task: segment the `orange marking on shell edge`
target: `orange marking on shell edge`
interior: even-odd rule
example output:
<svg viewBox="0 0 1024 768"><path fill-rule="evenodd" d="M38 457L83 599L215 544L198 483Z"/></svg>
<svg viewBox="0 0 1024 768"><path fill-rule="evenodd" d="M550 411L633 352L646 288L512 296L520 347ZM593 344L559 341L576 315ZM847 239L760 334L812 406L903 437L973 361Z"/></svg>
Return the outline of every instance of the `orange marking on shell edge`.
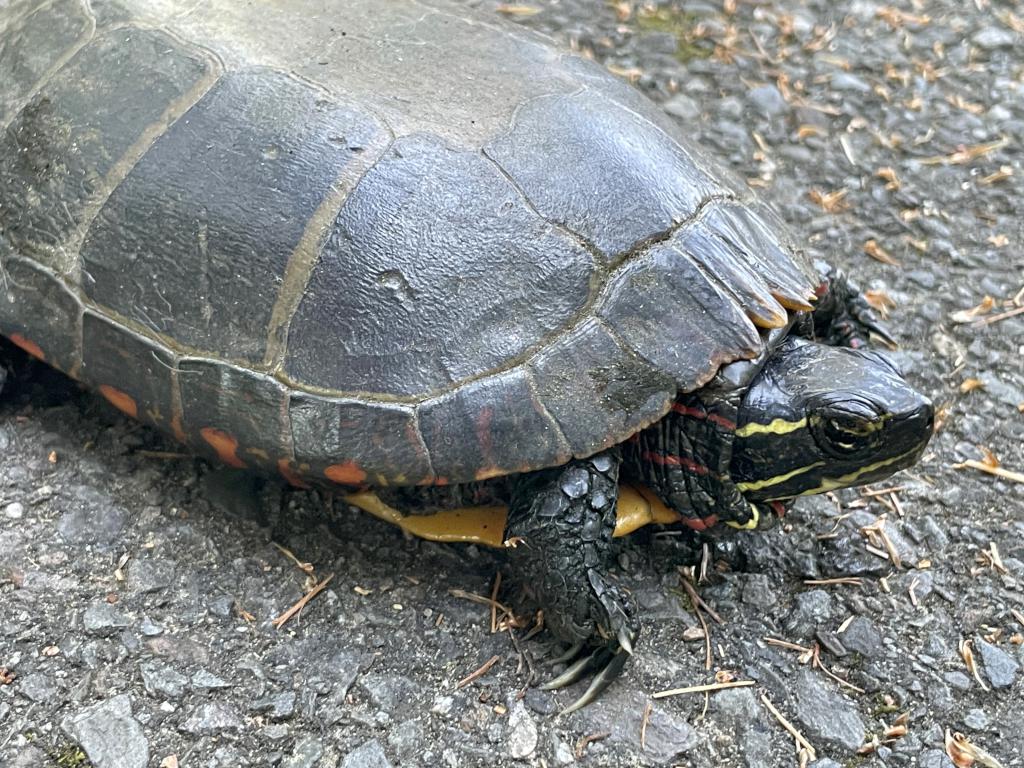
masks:
<svg viewBox="0 0 1024 768"><path fill-rule="evenodd" d="M10 341L27 353L40 360L45 361L45 355L40 346L21 334L15 333L9 336Z"/></svg>
<svg viewBox="0 0 1024 768"><path fill-rule="evenodd" d="M128 394L118 389L108 385L99 385L98 392L116 408L127 415L133 418L138 418L138 407L136 401Z"/></svg>
<svg viewBox="0 0 1024 768"><path fill-rule="evenodd" d="M683 517L682 521L685 526L697 531L707 530L715 526L718 521L718 515L711 515L704 518L693 518Z"/></svg>
<svg viewBox="0 0 1024 768"><path fill-rule="evenodd" d="M310 487L308 483L303 480L299 473L294 470L289 459L278 459L277 466L279 472L289 484L295 487L306 489Z"/></svg>
<svg viewBox="0 0 1024 768"><path fill-rule="evenodd" d="M367 476L365 471L354 461L349 460L341 463L328 466L324 471L324 475L329 479L337 483L341 484L357 486L362 484L365 480Z"/></svg>
<svg viewBox="0 0 1024 768"><path fill-rule="evenodd" d="M477 481L483 481L508 474L505 471L497 467L486 467L477 471L474 476Z"/></svg>
<svg viewBox="0 0 1024 768"><path fill-rule="evenodd" d="M170 428L173 435L179 442L183 443L187 442L187 436L182 426L180 418L176 415L170 420Z"/></svg>
<svg viewBox="0 0 1024 768"><path fill-rule="evenodd" d="M200 430L201 436L216 452L221 461L236 468L246 468L246 464L236 455L239 444L236 438L226 431L212 427L205 427Z"/></svg>
<svg viewBox="0 0 1024 768"><path fill-rule="evenodd" d="M245 448L245 451L248 454L264 461L269 461L270 459L268 453L264 449L256 447Z"/></svg>

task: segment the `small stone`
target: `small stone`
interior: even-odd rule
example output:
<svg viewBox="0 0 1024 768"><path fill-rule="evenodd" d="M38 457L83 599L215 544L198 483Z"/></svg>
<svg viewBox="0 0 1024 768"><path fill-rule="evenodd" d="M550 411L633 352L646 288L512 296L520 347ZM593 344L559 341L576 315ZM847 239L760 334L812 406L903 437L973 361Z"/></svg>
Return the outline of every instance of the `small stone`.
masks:
<svg viewBox="0 0 1024 768"><path fill-rule="evenodd" d="M140 630L145 637L155 637L161 635L164 631L164 627L158 623L154 622L148 617L144 617L140 624Z"/></svg>
<svg viewBox="0 0 1024 768"><path fill-rule="evenodd" d="M282 720L290 718L295 712L296 693L292 691L288 691L269 696L256 701L253 705L253 709L258 712L266 713L272 720Z"/></svg>
<svg viewBox="0 0 1024 768"><path fill-rule="evenodd" d="M968 675L960 671L951 671L943 674L943 679L951 686L959 690L967 690L971 688L972 680Z"/></svg>
<svg viewBox="0 0 1024 768"><path fill-rule="evenodd" d="M194 689L201 690L207 690L222 689L232 687L232 683L228 682L206 670L199 670L192 675L191 682Z"/></svg>
<svg viewBox="0 0 1024 768"><path fill-rule="evenodd" d="M173 580L174 568L173 564L165 561L145 559L147 560L132 560L128 570L128 586L138 593L149 593L159 591L170 586Z"/></svg>
<svg viewBox="0 0 1024 768"><path fill-rule="evenodd" d="M982 28L971 37L973 43L982 49L991 51L996 49L1013 47L1019 40L1018 35L1011 30L1006 28L994 26Z"/></svg>
<svg viewBox="0 0 1024 768"><path fill-rule="evenodd" d="M403 722L394 727L388 736L388 744L401 760L409 759L420 754L423 750L427 736L423 724L417 719L411 719Z"/></svg>
<svg viewBox="0 0 1024 768"><path fill-rule="evenodd" d="M1015 659L1002 649L979 638L975 641L975 648L979 651L984 667L985 673L993 688L1007 688L1012 685L1020 669L1020 665Z"/></svg>
<svg viewBox="0 0 1024 768"><path fill-rule="evenodd" d="M52 679L47 675L38 672L34 672L26 676L20 680L17 689L19 693L33 701L39 703L50 701L55 697L58 691Z"/></svg>
<svg viewBox="0 0 1024 768"><path fill-rule="evenodd" d="M10 519L21 519L24 513L24 506L19 502L13 502L5 506L4 511L5 516Z"/></svg>
<svg viewBox="0 0 1024 768"><path fill-rule="evenodd" d="M123 612L113 605L106 602L97 602L85 610L83 622L86 631L93 635L104 636L109 636L130 626L130 622Z"/></svg>
<svg viewBox="0 0 1024 768"><path fill-rule="evenodd" d="M389 761L380 743L374 738L364 743L346 756L342 763L342 768L393 768Z"/></svg>
<svg viewBox="0 0 1024 768"><path fill-rule="evenodd" d="M975 708L968 711L964 716L964 724L975 730L982 730L988 727L990 721L988 716L983 710Z"/></svg>
<svg viewBox="0 0 1024 768"><path fill-rule="evenodd" d="M392 714L409 709L417 700L421 690L419 685L408 677L398 675L366 674L359 683L367 690L371 701L374 705L388 714Z"/></svg>
<svg viewBox="0 0 1024 768"><path fill-rule="evenodd" d="M236 712L226 705L216 702L208 702L199 706L186 720L181 726L182 730L193 735L212 734L228 730L241 731L243 727L243 722Z"/></svg>
<svg viewBox="0 0 1024 768"><path fill-rule="evenodd" d="M833 599L825 590L815 589L796 595L793 607L787 619L786 626L789 631L797 634L801 637L808 637L813 634L817 627L828 623L831 619Z"/></svg>
<svg viewBox="0 0 1024 768"><path fill-rule="evenodd" d="M862 616L855 616L839 636L843 645L847 650L858 653L867 658L875 658L883 653L882 636L873 623L868 619Z"/></svg>
<svg viewBox="0 0 1024 768"><path fill-rule="evenodd" d="M132 716L130 700L128 694L122 694L92 706L75 715L65 718L61 723L62 730L80 745L95 768L146 768L149 761L149 746L141 726Z"/></svg>
<svg viewBox="0 0 1024 768"><path fill-rule="evenodd" d="M921 768L955 768L955 765L944 750L936 749L923 751L918 757L917 765Z"/></svg>
<svg viewBox="0 0 1024 768"><path fill-rule="evenodd" d="M765 116L770 118L784 114L789 111L789 105L776 85L767 84L750 89L747 95L748 102Z"/></svg>
<svg viewBox="0 0 1024 768"><path fill-rule="evenodd" d="M294 748L291 755L281 763L284 768L313 768L324 753L324 747L319 737L308 735L299 739Z"/></svg>
<svg viewBox="0 0 1024 768"><path fill-rule="evenodd" d="M282 724L271 724L263 728L261 732L264 737L265 738L272 741L280 741L287 738L289 736L290 732L289 726Z"/></svg>
<svg viewBox="0 0 1024 768"><path fill-rule="evenodd" d="M512 708L509 720L508 750L513 759L522 760L532 755L536 748L538 741L538 734L536 724L522 701L516 701Z"/></svg>
<svg viewBox="0 0 1024 768"><path fill-rule="evenodd" d="M676 94L663 105L664 110L668 113L685 121L690 121L697 120L701 114L701 109L698 103L692 98L684 94Z"/></svg>
<svg viewBox="0 0 1024 768"><path fill-rule="evenodd" d="M90 486L69 487L68 494L72 500L70 508L61 516L57 529L62 538L70 544L80 545L97 544L109 544L118 537L128 518L127 511L113 505L111 499Z"/></svg>
<svg viewBox="0 0 1024 768"><path fill-rule="evenodd" d="M871 87L865 80L852 74L843 72L839 72L832 75L830 83L831 87L834 91L854 92L865 93L870 92Z"/></svg>
<svg viewBox="0 0 1024 768"><path fill-rule="evenodd" d="M852 752L862 745L866 729L856 706L839 694L830 690L822 677L809 670L804 669L799 672L792 687L791 705L806 730L806 734L813 743L817 740Z"/></svg>
<svg viewBox="0 0 1024 768"><path fill-rule="evenodd" d="M144 688L150 695L173 699L179 698L183 695L188 684L188 678L170 666L153 661L140 664L140 671L142 676Z"/></svg>
<svg viewBox="0 0 1024 768"><path fill-rule="evenodd" d="M777 603L776 588L766 574L756 573L748 576L743 586L741 598L744 603L760 608L768 608Z"/></svg>

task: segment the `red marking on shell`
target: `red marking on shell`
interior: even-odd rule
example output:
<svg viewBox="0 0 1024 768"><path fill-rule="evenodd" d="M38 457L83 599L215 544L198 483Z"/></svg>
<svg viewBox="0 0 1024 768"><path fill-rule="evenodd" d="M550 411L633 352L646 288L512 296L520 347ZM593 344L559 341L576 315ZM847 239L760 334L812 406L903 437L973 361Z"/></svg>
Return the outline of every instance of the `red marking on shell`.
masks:
<svg viewBox="0 0 1024 768"><path fill-rule="evenodd" d="M27 353L40 360L45 361L45 355L40 346L21 334L15 333L9 336L10 341Z"/></svg>
<svg viewBox="0 0 1024 768"><path fill-rule="evenodd" d="M728 431L735 431L736 427L736 423L718 414L710 413L701 409L693 408L677 403L673 403L672 410L682 415L700 420L707 420L719 426Z"/></svg>
<svg viewBox="0 0 1024 768"><path fill-rule="evenodd" d="M287 482L294 487L303 488L310 488L309 484L303 480L300 474L293 469L291 461L287 459L280 459L277 463L278 471Z"/></svg>
<svg viewBox="0 0 1024 768"><path fill-rule="evenodd" d="M172 417L170 424L170 428L173 435L180 443L187 443L187 436L182 426L181 421L179 416L176 415Z"/></svg>
<svg viewBox="0 0 1024 768"><path fill-rule="evenodd" d="M493 410L490 406L481 408L476 420L476 434L484 465L492 464L490 459L493 449L493 438L491 430L491 425L493 417Z"/></svg>
<svg viewBox="0 0 1024 768"><path fill-rule="evenodd" d="M820 298L824 296L828 293L829 289L829 284L827 281L823 281L815 289L814 293L816 297Z"/></svg>
<svg viewBox="0 0 1024 768"><path fill-rule="evenodd" d="M697 531L701 531L709 529L715 526L718 521L718 515L711 515L704 518L693 518L683 517L682 521L685 526Z"/></svg>
<svg viewBox="0 0 1024 768"><path fill-rule="evenodd" d="M365 472L355 461L350 460L329 466L324 470L324 474L328 479L340 484L356 486L360 485L365 481L367 476Z"/></svg>
<svg viewBox="0 0 1024 768"><path fill-rule="evenodd" d="M239 444L236 438L226 431L212 427L205 427L200 430L200 435L216 452L221 461L236 468L245 468L246 464L236 456Z"/></svg>
<svg viewBox="0 0 1024 768"><path fill-rule="evenodd" d="M116 408L127 415L133 418L138 418L138 407L136 401L128 394L120 390L108 385L99 385L98 392Z"/></svg>
<svg viewBox="0 0 1024 768"><path fill-rule="evenodd" d="M659 465L680 466L696 474L705 475L708 473L708 469L704 466L686 457L679 456L672 454L664 454L652 451L646 451L641 454L643 459Z"/></svg>

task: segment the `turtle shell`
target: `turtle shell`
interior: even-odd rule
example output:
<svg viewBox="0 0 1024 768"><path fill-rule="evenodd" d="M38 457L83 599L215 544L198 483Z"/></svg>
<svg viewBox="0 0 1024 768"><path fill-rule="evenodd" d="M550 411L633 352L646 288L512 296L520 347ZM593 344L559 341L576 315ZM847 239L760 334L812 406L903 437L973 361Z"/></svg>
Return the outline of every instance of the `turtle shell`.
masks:
<svg viewBox="0 0 1024 768"><path fill-rule="evenodd" d="M0 261L0 332L37 356L93 386L118 408L234 465L276 467L296 483L311 477L347 484L454 483L553 466L615 444L664 415L678 391L699 389L725 362L758 356L765 343L761 329L784 326L788 312L809 309L816 281L769 211L733 185L655 105L593 63L562 52L538 36L438 0L234 2L23 0L0 8Z"/></svg>

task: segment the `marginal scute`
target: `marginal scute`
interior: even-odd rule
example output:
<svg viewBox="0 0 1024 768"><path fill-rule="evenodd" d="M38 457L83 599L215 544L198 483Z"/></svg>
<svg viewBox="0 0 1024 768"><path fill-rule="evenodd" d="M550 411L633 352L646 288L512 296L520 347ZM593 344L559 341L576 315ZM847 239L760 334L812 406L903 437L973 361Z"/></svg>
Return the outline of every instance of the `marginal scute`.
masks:
<svg viewBox="0 0 1024 768"><path fill-rule="evenodd" d="M363 473L362 481L377 485L398 484L415 484L433 479L426 453L418 433L413 408L389 403L373 403L352 399L327 398L305 393L293 393L289 405L295 463L310 477L325 478L345 483L359 477L357 471Z"/></svg>
<svg viewBox="0 0 1024 768"><path fill-rule="evenodd" d="M598 305L597 312L640 356L674 379L680 391L693 391L710 379L721 365L737 359L755 357L761 349L762 341L756 329L732 296L683 253L667 242L656 245L645 254L626 263L611 279Z"/></svg>
<svg viewBox="0 0 1024 768"><path fill-rule="evenodd" d="M41 348L49 364L71 374L79 365L77 343L80 325L80 305L78 299L66 288L62 282L29 261L14 257L8 253L0 238L0 334L9 337L19 336Z"/></svg>
<svg viewBox="0 0 1024 768"><path fill-rule="evenodd" d="M758 326L768 328L784 326L788 320L786 311L773 296L768 277L762 273L763 262L754 259L732 230L718 231L715 226L723 223L722 217L715 215L716 204L712 204L707 214L692 225L679 230L670 240L671 245L699 264L731 294L737 299L752 321Z"/></svg>
<svg viewBox="0 0 1024 768"><path fill-rule="evenodd" d="M590 253L569 236L535 214L498 169L481 154L449 148L437 137L418 135L400 139L364 177L343 206L311 276L307 291L291 321L285 367L286 374L301 384L342 391L419 397L502 367L549 334L562 328L587 302L594 265Z"/></svg>
<svg viewBox="0 0 1024 768"><path fill-rule="evenodd" d="M184 358L177 363L182 415L182 429L196 447L205 447L197 439L205 428L229 432L241 451L248 455L247 460L274 469L276 464L248 450L257 447L279 458L291 456L291 436L287 420L288 393L283 385L273 378L233 365L215 360ZM215 450L219 447L204 438Z"/></svg>
<svg viewBox="0 0 1024 768"><path fill-rule="evenodd" d="M345 168L380 130L371 119L323 100L321 91L281 73L263 69L225 74L211 90L161 136L105 204L82 247L83 266L93 279L84 285L92 299L210 355L254 363L263 362L269 322L285 269L313 214Z"/></svg>
<svg viewBox="0 0 1024 768"><path fill-rule="evenodd" d="M670 405L676 393L676 383L672 378L620 346L611 334L595 319L590 319L537 354L530 365L539 399L559 425L575 457L585 457L617 443L661 417Z"/></svg>
<svg viewBox="0 0 1024 768"><path fill-rule="evenodd" d="M586 88L571 95L543 96L523 103L510 130L484 149L516 182L541 214L591 241L609 257L628 251L636 244L660 234L691 217L704 200L726 191L695 162L689 151L648 120L606 98L596 89Z"/></svg>
<svg viewBox="0 0 1024 768"><path fill-rule="evenodd" d="M465 384L449 394L423 404L418 408L421 429L436 475L451 483L467 482L491 476L562 464L570 458L570 451L555 424L531 391L526 371L518 368L505 373Z"/></svg>
<svg viewBox="0 0 1024 768"><path fill-rule="evenodd" d="M168 430L173 415L172 396L174 357L168 349L133 332L116 322L88 310L83 315L83 359L80 374L82 381L97 389L103 385L111 386L135 403L138 417L141 421Z"/></svg>
<svg viewBox="0 0 1024 768"><path fill-rule="evenodd" d="M34 95L0 138L0 229L15 250L65 275L73 270L80 227L85 226L88 208L109 193L106 177L120 159L173 102L191 89L206 73L206 62L166 35L158 31L126 28L97 37L81 50ZM138 225L148 227L156 222L149 217ZM120 268L124 268L124 254L116 252Z"/></svg>
<svg viewBox="0 0 1024 768"><path fill-rule="evenodd" d="M785 307L796 310L811 310L817 282L810 277L811 269L804 259L782 243L749 206L734 201L711 206L703 218L702 224L718 238L728 245L734 253L742 254L747 264L766 282L775 298Z"/></svg>

